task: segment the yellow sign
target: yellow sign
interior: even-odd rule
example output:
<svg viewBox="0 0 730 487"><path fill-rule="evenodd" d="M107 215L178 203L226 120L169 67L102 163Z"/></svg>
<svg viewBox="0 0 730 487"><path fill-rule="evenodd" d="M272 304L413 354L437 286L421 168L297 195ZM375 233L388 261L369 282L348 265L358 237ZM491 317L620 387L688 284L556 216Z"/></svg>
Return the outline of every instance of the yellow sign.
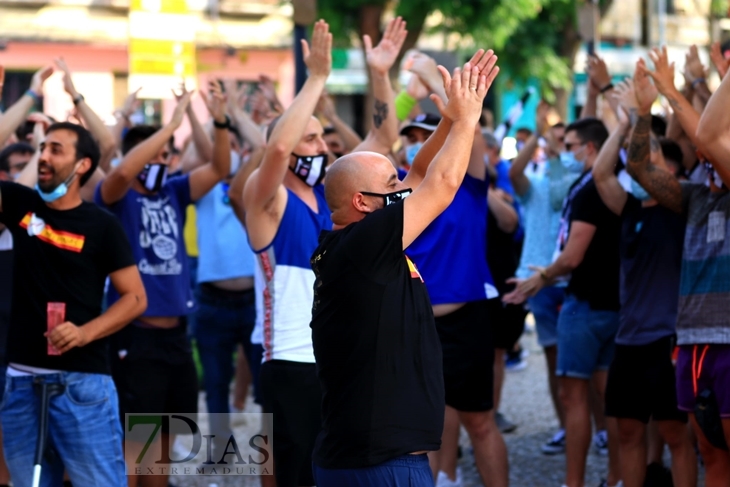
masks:
<svg viewBox="0 0 730 487"><path fill-rule="evenodd" d="M129 19L129 90L133 91L141 87L140 98L171 98L171 89L179 86L181 79L185 79L187 88L194 89L196 72L195 37L198 18L188 12L186 0L132 0L130 4Z"/></svg>

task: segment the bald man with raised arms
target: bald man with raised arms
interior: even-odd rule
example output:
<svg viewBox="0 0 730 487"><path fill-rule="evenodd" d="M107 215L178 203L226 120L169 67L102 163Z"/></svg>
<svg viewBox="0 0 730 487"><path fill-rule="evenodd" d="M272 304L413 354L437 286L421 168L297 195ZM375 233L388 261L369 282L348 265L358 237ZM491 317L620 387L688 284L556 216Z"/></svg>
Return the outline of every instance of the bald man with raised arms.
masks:
<svg viewBox="0 0 730 487"><path fill-rule="evenodd" d="M403 182L399 181L395 169L387 158L371 152L354 153L338 159L327 172L325 195L332 214L333 232L324 233L311 261L315 276L312 333L314 353L323 394L322 427L313 455L315 480L318 487L379 486L434 486L426 452L439 449L443 424L444 396L441 349L428 294L416 266L403 252L452 201L466 173L474 132L485 96L498 71L493 51L479 51L462 70L457 68L452 76L440 66L449 103L432 96L444 119L422 149L435 155L412 169Z"/></svg>

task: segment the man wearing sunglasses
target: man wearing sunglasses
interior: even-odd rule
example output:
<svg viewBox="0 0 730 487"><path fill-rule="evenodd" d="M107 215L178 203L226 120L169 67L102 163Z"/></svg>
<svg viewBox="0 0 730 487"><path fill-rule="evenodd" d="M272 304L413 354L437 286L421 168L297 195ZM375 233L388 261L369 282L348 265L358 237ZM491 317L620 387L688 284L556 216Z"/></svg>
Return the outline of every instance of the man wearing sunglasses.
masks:
<svg viewBox="0 0 730 487"><path fill-rule="evenodd" d="M445 399L441 348L429 296L416 265L403 253L452 202L465 176L482 102L498 70L493 52L480 52L452 77L440 67L449 103L432 96L444 118L435 132L424 144L421 151L436 153L432 160L418 159L403 182L388 159L374 153L354 153L339 159L329 170L324 191L331 210L334 231L324 235L311 260L315 275L312 338L322 396L322 428L313 453L315 480L319 487L402 485L432 487L434 483L425 452L439 450L442 431ZM436 152L429 145L444 146Z"/></svg>

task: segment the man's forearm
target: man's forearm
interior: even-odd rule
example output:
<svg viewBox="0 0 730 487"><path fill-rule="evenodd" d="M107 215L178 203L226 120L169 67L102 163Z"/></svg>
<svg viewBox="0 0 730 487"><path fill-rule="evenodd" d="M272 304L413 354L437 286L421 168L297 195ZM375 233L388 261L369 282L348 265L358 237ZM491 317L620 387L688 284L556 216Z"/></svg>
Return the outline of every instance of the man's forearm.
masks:
<svg viewBox="0 0 730 487"><path fill-rule="evenodd" d="M83 330L89 343L110 335L121 329L144 312L146 305L146 297L137 295L133 293L128 293L123 295L100 316L83 325Z"/></svg>
<svg viewBox="0 0 730 487"><path fill-rule="evenodd" d="M451 121L443 117L436 129L426 141L416 155L412 164L410 171L421 177L425 177L428 170L429 166L438 153L442 148L451 130Z"/></svg>
<svg viewBox="0 0 730 487"><path fill-rule="evenodd" d="M349 151L351 151L363 141L356 132L346 123L336 115L328 119L337 133L342 138L345 148Z"/></svg>
<svg viewBox="0 0 730 487"><path fill-rule="evenodd" d="M92 135L98 142L101 155L99 166L103 171L108 172L110 168L110 163L117 149L117 144L114 136L101 119L83 99L77 105L77 109L81 117L85 122Z"/></svg>
<svg viewBox="0 0 730 487"><path fill-rule="evenodd" d="M682 195L680 182L671 173L655 166L650 162L650 152L661 150L658 140L651 137L651 114L641 114L633 130L628 152L627 169L630 175L655 199L664 206L678 213L682 213Z"/></svg>
<svg viewBox="0 0 730 487"><path fill-rule="evenodd" d="M381 73L371 70L371 77L373 89L374 104L373 111L373 132L379 142L390 150L398 137L398 121L396 115L394 103L394 95L388 73Z"/></svg>
<svg viewBox="0 0 730 487"><path fill-rule="evenodd" d="M524 172L534 153L538 146L539 134L533 133L528 139L523 147L513 161L509 171L509 176L516 193L520 195L526 194L529 189L530 185L529 179L525 176Z"/></svg>
<svg viewBox="0 0 730 487"><path fill-rule="evenodd" d="M190 106L187 111L187 115L190 122L193 143L195 146L196 152L202 161L207 162L211 161L213 156L213 146L209 137L193 110Z"/></svg>
<svg viewBox="0 0 730 487"><path fill-rule="evenodd" d="M0 146L3 146L8 139L25 120L26 116L34 105L34 98L26 93L3 114L0 118Z"/></svg>

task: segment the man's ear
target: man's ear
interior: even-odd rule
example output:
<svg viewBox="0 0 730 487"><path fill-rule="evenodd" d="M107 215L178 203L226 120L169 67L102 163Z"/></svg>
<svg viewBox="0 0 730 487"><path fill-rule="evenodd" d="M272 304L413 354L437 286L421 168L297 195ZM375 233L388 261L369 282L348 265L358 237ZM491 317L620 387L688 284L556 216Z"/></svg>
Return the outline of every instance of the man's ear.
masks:
<svg viewBox="0 0 730 487"><path fill-rule="evenodd" d="M364 213L370 213L376 209L369 205L366 199L362 193L355 193L352 198L352 203L354 208L358 211Z"/></svg>
<svg viewBox="0 0 730 487"><path fill-rule="evenodd" d="M82 159L81 158L81 163L77 169L76 168L76 173L79 178L90 171L92 165L91 160L90 158L86 157Z"/></svg>

